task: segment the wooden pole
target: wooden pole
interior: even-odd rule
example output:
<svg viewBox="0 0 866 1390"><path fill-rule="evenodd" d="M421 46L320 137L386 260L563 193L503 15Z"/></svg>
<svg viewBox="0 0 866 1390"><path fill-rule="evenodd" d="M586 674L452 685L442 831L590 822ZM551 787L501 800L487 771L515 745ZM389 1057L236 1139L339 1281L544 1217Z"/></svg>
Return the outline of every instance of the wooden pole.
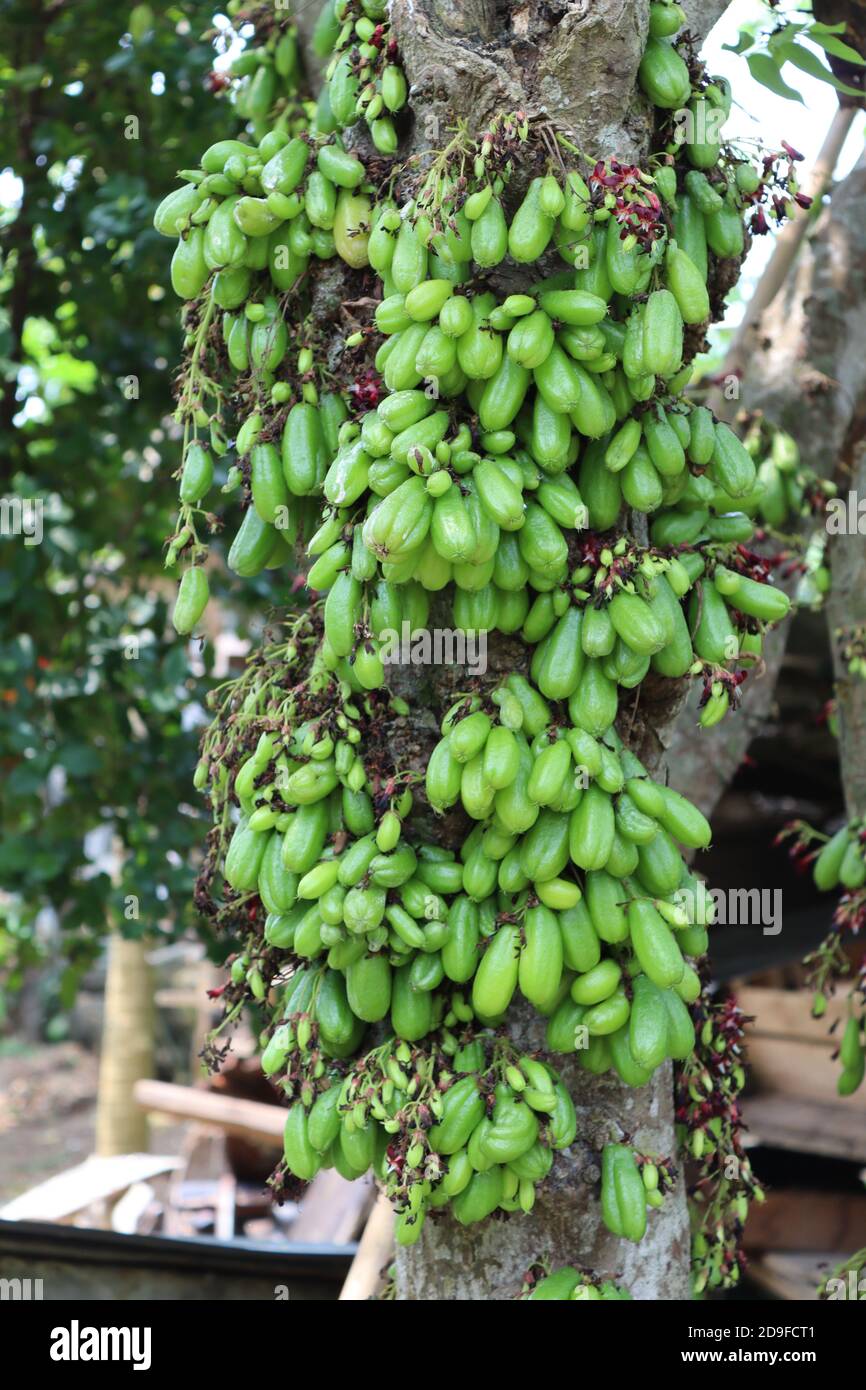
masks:
<svg viewBox="0 0 866 1390"><path fill-rule="evenodd" d="M383 1269L391 1258L394 1247L394 1212L391 1204L384 1194L380 1193L369 1217L345 1282L339 1296L339 1301L365 1301L375 1296L383 1282Z"/></svg>
<svg viewBox="0 0 866 1390"><path fill-rule="evenodd" d="M135 1103L134 1086L139 1079L152 1075L154 1063L154 1027L153 976L147 957L145 943L112 933L108 940L104 1020L97 1105L96 1152L102 1156L148 1151L148 1125L146 1113Z"/></svg>

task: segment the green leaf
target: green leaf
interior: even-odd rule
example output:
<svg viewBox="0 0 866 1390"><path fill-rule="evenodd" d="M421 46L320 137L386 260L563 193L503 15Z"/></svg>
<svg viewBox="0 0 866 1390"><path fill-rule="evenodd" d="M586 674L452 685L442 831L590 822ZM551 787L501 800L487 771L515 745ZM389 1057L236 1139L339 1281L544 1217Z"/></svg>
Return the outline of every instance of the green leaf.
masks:
<svg viewBox="0 0 866 1390"><path fill-rule="evenodd" d="M96 750L84 743L67 743L58 750L58 761L65 769L69 775L76 778L90 775L101 766L102 758Z"/></svg>
<svg viewBox="0 0 866 1390"><path fill-rule="evenodd" d="M740 29L736 43L732 44L722 44L724 50L732 52L740 56L755 44L755 34L747 28Z"/></svg>
<svg viewBox="0 0 866 1390"><path fill-rule="evenodd" d="M779 52L783 62L790 62L807 74L819 80L826 82L843 93L856 96L863 96L862 92L842 82L825 66L815 54L793 42L784 46Z"/></svg>
<svg viewBox="0 0 866 1390"><path fill-rule="evenodd" d="M44 380L59 382L73 390L88 393L94 390L98 381L98 370L93 362L81 360L68 353L58 353L43 361L41 365L41 374Z"/></svg>
<svg viewBox="0 0 866 1390"><path fill-rule="evenodd" d="M844 20L832 25L817 21L814 21L809 27L810 37L819 33L824 34L838 34L845 31L846 25ZM804 9L809 7L803 6Z"/></svg>
<svg viewBox="0 0 866 1390"><path fill-rule="evenodd" d="M756 81L779 96L804 103L801 93L787 84L782 77L777 62L766 53L755 53L747 56L746 60L752 77Z"/></svg>
<svg viewBox="0 0 866 1390"><path fill-rule="evenodd" d="M852 47L846 43L834 37L817 34L812 29L807 36L830 54L853 65L866 66L866 60Z"/></svg>

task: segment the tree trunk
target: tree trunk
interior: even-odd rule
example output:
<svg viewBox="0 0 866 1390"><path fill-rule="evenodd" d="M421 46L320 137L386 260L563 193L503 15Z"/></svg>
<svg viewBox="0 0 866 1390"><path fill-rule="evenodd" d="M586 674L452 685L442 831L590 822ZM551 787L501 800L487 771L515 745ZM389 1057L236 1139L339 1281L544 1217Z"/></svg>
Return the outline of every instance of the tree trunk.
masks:
<svg viewBox="0 0 866 1390"><path fill-rule="evenodd" d="M762 409L770 420L795 435L804 462L820 475L836 480L841 499L866 497L866 233L866 157L838 186L799 259L794 276L766 312L758 329L764 352L753 360L745 385L744 404L747 409ZM834 581L825 607L835 665L841 771L849 817L866 812L866 683L850 676L839 652L838 629L866 625L866 544L855 523L853 530L829 536L828 555Z"/></svg>
<svg viewBox="0 0 866 1390"><path fill-rule="evenodd" d="M472 132L482 131L496 114L521 111L534 118L547 118L592 159L610 156L639 161L649 152L649 108L635 81L647 34L648 4L623 5L620 0L596 0L592 7L559 2L505 7L488 0L392 0L391 16L409 86L414 125L409 147L415 153L443 146L456 118L464 118ZM404 1300L505 1300L517 1295L524 1270L537 1259L577 1264L622 1281L638 1299L679 1300L689 1297L689 1228L683 1181L654 1215L639 1248L612 1237L602 1224L598 1203L600 1151L605 1142L629 1137L639 1149L660 1155L674 1155L672 1073L669 1065L659 1070L647 1087L635 1092L610 1075L594 1079L571 1060L560 1068L574 1098L579 1118L579 1138L566 1154L560 1155L531 1215L497 1220L466 1230L446 1214L427 1222L418 1245L397 1255L397 1296ZM670 729L685 697L686 682L665 682L656 709L646 682L642 708L621 706L620 731L650 766L657 766L669 742ZM446 707L439 698L424 701L416 667L405 678L422 720L402 730L401 762L423 767L436 736L433 709ZM528 1010L518 1013L511 1030L521 1047L543 1047L543 1021ZM726 7L712 0L686 6L692 35L699 41ZM490 668L511 669L526 656L516 643L501 640L491 646ZM434 685L444 684L442 671L432 677ZM456 833L446 822L439 836Z"/></svg>
<svg viewBox="0 0 866 1390"><path fill-rule="evenodd" d="M836 681L835 691L839 735L840 767L848 817L852 819L866 815L866 681L849 673L841 654L837 635L840 629L856 627L866 630L866 545L863 534L855 533L837 537L832 546L833 586L827 602L827 617L832 646ZM858 441L848 484L859 498L866 498L866 437Z"/></svg>
<svg viewBox="0 0 866 1390"><path fill-rule="evenodd" d="M148 1147L147 1115L136 1105L133 1095L135 1081L153 1075L153 979L144 942L125 939L115 932L108 940L108 966L105 991L105 1011L98 1093L96 1151L100 1156L146 1151Z"/></svg>

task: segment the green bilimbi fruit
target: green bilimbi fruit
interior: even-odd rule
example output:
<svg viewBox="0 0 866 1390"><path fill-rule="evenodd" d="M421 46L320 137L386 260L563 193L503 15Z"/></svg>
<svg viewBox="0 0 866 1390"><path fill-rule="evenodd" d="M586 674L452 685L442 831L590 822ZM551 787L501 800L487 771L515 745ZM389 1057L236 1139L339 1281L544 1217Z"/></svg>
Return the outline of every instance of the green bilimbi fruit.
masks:
<svg viewBox="0 0 866 1390"><path fill-rule="evenodd" d="M678 197L676 209L673 216L674 233L678 247L687 254L697 268L705 283L708 271L707 234L704 215L696 201L686 193L681 193Z"/></svg>
<svg viewBox="0 0 866 1390"><path fill-rule="evenodd" d="M500 200L495 196L490 198L480 215L472 224L470 239L472 258L481 268L493 268L502 261L509 247L509 231L507 221Z"/></svg>
<svg viewBox="0 0 866 1390"><path fill-rule="evenodd" d="M650 36L638 70L638 78L641 86L654 105L666 109L673 110L684 106L688 99L691 84L687 65L674 47L663 38Z"/></svg>
<svg viewBox="0 0 866 1390"><path fill-rule="evenodd" d="M191 300L198 296L207 280L209 269L204 253L205 228L193 227L188 234L180 238L172 258L170 273L172 287L179 298Z"/></svg>
<svg viewBox="0 0 866 1390"><path fill-rule="evenodd" d="M768 584L759 583L719 565L714 569L714 585L737 610L766 622L777 622L786 616L791 604L787 595Z"/></svg>
<svg viewBox="0 0 866 1390"><path fill-rule="evenodd" d="M722 120L722 113L715 105L704 97L694 97L689 105L689 113L694 131L698 137L695 141L686 141L686 154L691 164L698 170L713 169L718 162L721 145L720 141Z"/></svg>
<svg viewBox="0 0 866 1390"><path fill-rule="evenodd" d="M549 354L554 344L554 332L551 320L543 310L539 309L527 316L519 319L509 334L506 347L508 355L520 365L528 370L541 365Z"/></svg>
<svg viewBox="0 0 866 1390"><path fill-rule="evenodd" d="M685 176L685 187L688 194L695 202L702 213L708 214L719 210L724 205L724 200L720 193L716 191L705 175L697 170L692 170Z"/></svg>
<svg viewBox="0 0 866 1390"><path fill-rule="evenodd" d="M706 407L694 407L689 414L690 435L688 447L689 460L700 467L704 467L711 461L716 445L714 422L712 414Z"/></svg>
<svg viewBox="0 0 866 1390"><path fill-rule="evenodd" d="M512 355L505 353L496 372L487 380L478 408L480 424L487 431L497 431L507 428L516 417L522 406L528 390L531 378L529 370L514 359ZM464 304L469 302L461 299Z"/></svg>
<svg viewBox="0 0 866 1390"><path fill-rule="evenodd" d="M572 860L578 867L587 870L603 869L608 861L613 842L615 828L613 804L610 797L595 786L589 786L571 816L569 831L569 853Z"/></svg>
<svg viewBox="0 0 866 1390"><path fill-rule="evenodd" d="M343 187L337 197L332 226L335 250L343 261L354 269L359 269L369 264L369 243L371 208L370 198Z"/></svg>
<svg viewBox="0 0 866 1390"><path fill-rule="evenodd" d="M618 1144L606 1144L602 1154L601 1210L604 1222L611 1233L638 1243L645 1233L647 1224L646 1205L646 1192L631 1147Z"/></svg>
<svg viewBox="0 0 866 1390"><path fill-rule="evenodd" d="M648 899L633 899L628 908L628 920L633 950L646 976L660 989L666 989L678 984L682 978L685 966L680 948L670 928Z"/></svg>
<svg viewBox="0 0 866 1390"><path fill-rule="evenodd" d="M498 928L482 957L474 978L472 990L472 1005L481 1018L497 1018L506 1011L518 984L520 936L518 926L511 924L506 924Z"/></svg>
<svg viewBox="0 0 866 1390"><path fill-rule="evenodd" d="M204 201L205 196L195 184L188 183L168 194L159 204L154 214L153 225L160 234L169 237L179 236L187 226L192 215Z"/></svg>
<svg viewBox="0 0 866 1390"><path fill-rule="evenodd" d="M636 594L620 591L610 600L608 611L613 626L617 633L631 650L639 655L650 656L665 645L665 634L660 622L645 599Z"/></svg>
<svg viewBox="0 0 866 1390"><path fill-rule="evenodd" d="M715 427L715 445L711 463L712 475L730 497L744 497L754 488L756 477L755 464L748 452L729 426L719 422Z"/></svg>
<svg viewBox="0 0 866 1390"><path fill-rule="evenodd" d="M682 362L683 340L683 318L675 296L668 290L655 290L648 298L643 316L643 354L642 359L644 371L662 377L668 377L678 370Z"/></svg>
<svg viewBox="0 0 866 1390"><path fill-rule="evenodd" d="M252 498L255 509L263 521L273 524L278 518L282 510L289 507L290 495L284 478L280 454L272 443L254 444L250 454L250 473Z"/></svg>
<svg viewBox="0 0 866 1390"><path fill-rule="evenodd" d="M179 635L186 635L192 632L205 610L209 596L209 586L206 572L200 567L195 567L186 570L182 576L172 616L172 623Z"/></svg>
<svg viewBox="0 0 866 1390"><path fill-rule="evenodd" d="M709 317L710 310L709 297L705 281L698 268L688 255L674 242L670 242L666 253L665 270L667 285L673 294L684 322L688 324L699 324Z"/></svg>
<svg viewBox="0 0 866 1390"><path fill-rule="evenodd" d="M704 216L706 240L711 250L720 258L736 259L743 255L744 247L744 234L742 218L738 209L726 202L719 210Z"/></svg>
<svg viewBox="0 0 866 1390"><path fill-rule="evenodd" d="M627 243L628 229L620 224L614 216L608 220L605 250L607 270L611 285L616 293L628 296L635 292L642 276L644 257L637 245L629 247Z"/></svg>
<svg viewBox="0 0 866 1390"><path fill-rule="evenodd" d="M737 633L724 600L714 585L705 581L697 586L690 603L689 621L694 630L693 640L695 651L702 660L721 665L736 658L739 648Z"/></svg>
<svg viewBox="0 0 866 1390"><path fill-rule="evenodd" d="M813 878L816 886L822 891L828 891L838 885L841 866L852 839L852 832L846 824L825 843L818 855L813 868Z"/></svg>
<svg viewBox="0 0 866 1390"><path fill-rule="evenodd" d="M203 251L204 259L209 269L213 270L228 266L239 265L243 260L247 250L247 239L235 220L234 211L240 200L238 197L230 197L221 202L204 228Z"/></svg>
<svg viewBox="0 0 866 1390"><path fill-rule="evenodd" d="M508 234L508 249L514 260L524 264L539 260L553 235L554 218L542 210L541 197L544 180L536 177L531 183L523 201L513 217Z"/></svg>
<svg viewBox="0 0 866 1390"><path fill-rule="evenodd" d="M522 995L544 1013L555 998L563 967L562 940L556 914L540 903L527 911L524 923L524 941L518 965L518 983Z"/></svg>
<svg viewBox="0 0 866 1390"><path fill-rule="evenodd" d="M661 478L649 454L643 447L639 446L622 471L620 482L624 501L631 507L647 514L654 512L661 506L664 498L664 490Z"/></svg>
<svg viewBox="0 0 866 1390"><path fill-rule="evenodd" d="M404 219L398 232L390 267L390 276L396 292L407 294L424 280L427 269L427 251L410 220Z"/></svg>
<svg viewBox="0 0 866 1390"><path fill-rule="evenodd" d="M213 484L213 464L210 452L195 440L188 445L185 455L179 491L180 501L187 504L200 503L205 497Z"/></svg>

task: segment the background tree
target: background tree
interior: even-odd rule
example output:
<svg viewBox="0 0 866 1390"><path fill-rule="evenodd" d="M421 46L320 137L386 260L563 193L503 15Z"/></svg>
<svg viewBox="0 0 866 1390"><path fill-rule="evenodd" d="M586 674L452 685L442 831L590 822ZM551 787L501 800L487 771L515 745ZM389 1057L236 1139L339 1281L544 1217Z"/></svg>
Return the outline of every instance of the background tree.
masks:
<svg viewBox="0 0 866 1390"><path fill-rule="evenodd" d="M158 578L178 447L169 419L172 365L179 351L179 328L161 241L151 226L152 211L190 141L206 145L225 118L210 92L213 49L195 41L212 17L207 5L189 3L119 11L97 3L6 2L1 6L0 140L10 162L2 177L0 343L3 497L42 506L42 543L32 545L5 520L0 547L0 739L3 779L0 879L6 892L0 914L0 961L7 990L16 991L25 968L51 958L50 1010L70 1005L78 978L100 952L102 935L112 923L131 935L181 930L195 920L189 905L197 811L185 793L195 756L195 705L204 688L181 645L165 638L167 588ZM35 923L43 907L56 912L61 938L43 921L41 933ZM105 869L107 847L116 852L117 874Z"/></svg>

